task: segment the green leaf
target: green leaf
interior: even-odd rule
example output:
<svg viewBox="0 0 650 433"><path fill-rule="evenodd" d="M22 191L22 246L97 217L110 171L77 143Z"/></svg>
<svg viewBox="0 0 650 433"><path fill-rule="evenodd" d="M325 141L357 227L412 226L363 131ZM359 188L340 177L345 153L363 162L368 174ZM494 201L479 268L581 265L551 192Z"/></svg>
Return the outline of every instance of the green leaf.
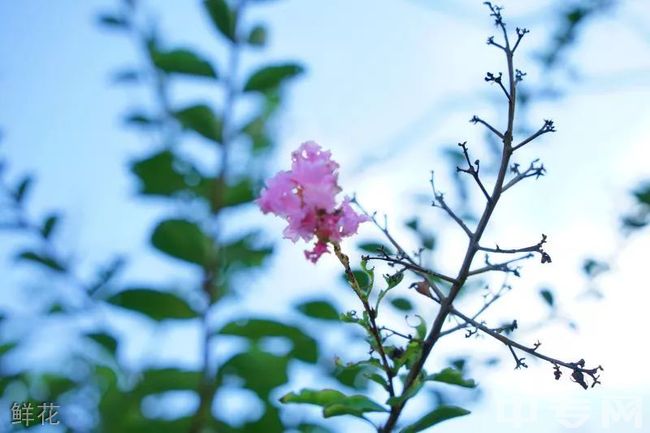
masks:
<svg viewBox="0 0 650 433"><path fill-rule="evenodd" d="M244 86L244 91L250 91L265 92L279 87L284 81L300 75L304 72L304 68L298 64L292 63L286 63L262 67L253 73Z"/></svg>
<svg viewBox="0 0 650 433"><path fill-rule="evenodd" d="M375 242L366 242L358 245L358 248L365 252L372 254L376 254L382 251L392 256L393 252L391 248L383 244Z"/></svg>
<svg viewBox="0 0 650 433"><path fill-rule="evenodd" d="M183 74L188 75L212 78L217 78L217 72L211 63L196 53L186 48L179 48L167 51L161 51L154 48L151 53L151 58L155 66L159 69L167 73Z"/></svg>
<svg viewBox="0 0 650 433"><path fill-rule="evenodd" d="M260 266L263 262L273 251L272 247L266 246L258 246L256 240L259 236L257 232L253 232L246 235L238 240L222 245L222 249L223 255L231 266L232 265L238 268L247 268Z"/></svg>
<svg viewBox="0 0 650 433"><path fill-rule="evenodd" d="M311 404L323 407L323 412L324 418L343 415L351 415L363 418L363 414L369 412L387 412L387 409L370 399L362 395L354 395L348 396L338 391L330 389L317 390L307 389L303 389L297 394L292 392L285 395L279 400L283 403L290 403Z"/></svg>
<svg viewBox="0 0 650 433"><path fill-rule="evenodd" d="M56 258L51 256L46 253L39 253L31 251L24 251L16 256L16 260L21 260L28 261L39 264L48 268L54 271L61 272L66 272L66 268L64 264L60 263Z"/></svg>
<svg viewBox="0 0 650 433"><path fill-rule="evenodd" d="M296 306L296 309L305 315L312 318L324 320L339 321L339 314L334 306L330 302L323 300L316 300L312 301L304 302Z"/></svg>
<svg viewBox="0 0 650 433"><path fill-rule="evenodd" d="M126 17L122 15L113 14L107 13L99 14L97 18L99 24L110 28L117 29L126 29L129 27L129 23Z"/></svg>
<svg viewBox="0 0 650 433"><path fill-rule="evenodd" d="M138 111L136 111L128 114L124 117L124 121L126 124L138 127L150 127L161 123L156 119L148 115Z"/></svg>
<svg viewBox="0 0 650 433"><path fill-rule="evenodd" d="M650 205L650 184L646 184L636 190L634 193L635 196L639 202L646 205Z"/></svg>
<svg viewBox="0 0 650 433"><path fill-rule="evenodd" d="M184 129L193 131L207 139L220 144L222 140L223 126L221 121L216 115L210 107L204 104L196 104L175 112L174 115L181 124Z"/></svg>
<svg viewBox="0 0 650 433"><path fill-rule="evenodd" d="M318 346L316 341L301 330L299 328L272 320L264 319L250 319L248 320L240 320L228 323L222 329L218 331L218 334L225 335L239 336L250 340L255 343L267 337L282 337L287 339L294 345L289 355L295 358L310 363L316 363L318 359Z"/></svg>
<svg viewBox="0 0 650 433"><path fill-rule="evenodd" d="M43 222L41 229L41 234L44 239L49 239L54 231L60 219L58 214L53 213L47 216Z"/></svg>
<svg viewBox="0 0 650 433"><path fill-rule="evenodd" d="M554 307L554 297L552 292L548 289L541 289L539 293L547 304L552 308Z"/></svg>
<svg viewBox="0 0 650 433"><path fill-rule="evenodd" d="M169 391L196 390L201 380L201 373L197 371L179 369L177 368L163 368L159 369L149 369L144 371L140 379L132 392L136 396L141 398L147 395L161 393Z"/></svg>
<svg viewBox="0 0 650 433"><path fill-rule="evenodd" d="M147 157L132 164L131 170L140 179L140 193L147 195L155 195L168 196L180 191L184 190L187 186L184 175L177 170L177 165L174 155L169 151L163 151Z"/></svg>
<svg viewBox="0 0 650 433"><path fill-rule="evenodd" d="M226 188L224 193L223 202L223 207L235 206L251 202L256 198L252 181L250 179L246 178Z"/></svg>
<svg viewBox="0 0 650 433"><path fill-rule="evenodd" d="M155 229L151 237L151 244L160 251L172 257L191 263L206 267L211 265L216 260L216 252L212 239L204 233L198 225L190 221L179 219L168 219L159 223Z"/></svg>
<svg viewBox="0 0 650 433"><path fill-rule="evenodd" d="M319 425L310 423L303 423L296 426L297 430L301 433L334 433L333 431Z"/></svg>
<svg viewBox="0 0 650 433"><path fill-rule="evenodd" d="M418 325L414 326L411 326L416 330L417 336L420 340L424 340L426 336L427 329L426 322L420 315L415 315L415 317L417 317L419 321Z"/></svg>
<svg viewBox="0 0 650 433"><path fill-rule="evenodd" d="M118 293L107 299L106 302L119 307L140 313L154 320L159 321L169 319L190 319L198 317L198 313L183 299L172 293L145 288L131 288Z"/></svg>
<svg viewBox="0 0 650 433"><path fill-rule="evenodd" d="M237 18L225 0L204 0L204 5L213 23L222 35L232 42L236 42L236 20Z"/></svg>
<svg viewBox="0 0 650 433"><path fill-rule="evenodd" d="M388 274L384 275L384 278L388 286L386 290L390 290L400 284L403 279L404 275L403 271L399 271L393 274Z"/></svg>
<svg viewBox="0 0 650 433"><path fill-rule="evenodd" d="M409 312L413 310L413 306L411 302L407 299L402 297L398 297L398 298L393 299L390 301L393 306L394 307L400 311Z"/></svg>
<svg viewBox="0 0 650 433"><path fill-rule="evenodd" d="M22 203L26 197L31 188L33 184L34 180L32 176L25 176L19 183L16 188L13 194L14 200L18 203Z"/></svg>
<svg viewBox="0 0 650 433"><path fill-rule="evenodd" d="M459 407L441 405L414 423L400 431L400 433L416 433L422 431L443 421L457 417L467 415L472 412Z"/></svg>
<svg viewBox="0 0 650 433"><path fill-rule="evenodd" d="M474 388L477 386L476 382L472 379L465 379L461 371L455 368L448 367L437 373L427 376L425 380L429 381L433 381L440 382L448 384L455 385L467 388Z"/></svg>
<svg viewBox="0 0 650 433"><path fill-rule="evenodd" d="M265 27L261 25L256 25L249 34L248 39L248 43L252 46L258 47L262 47L265 45L267 38L267 32Z"/></svg>
<svg viewBox="0 0 650 433"><path fill-rule="evenodd" d="M288 382L288 376L287 371L289 358L285 356L281 356L262 351L253 346L249 351L235 355L222 365L220 374L228 375L235 374L243 379L245 387L254 391L259 394L264 398L268 398L268 396L272 390Z"/></svg>
<svg viewBox="0 0 650 433"><path fill-rule="evenodd" d="M86 334L86 338L87 337L95 342L105 349L109 353L114 356L115 356L117 350L118 342L114 337L104 332L98 332L96 333L92 333Z"/></svg>

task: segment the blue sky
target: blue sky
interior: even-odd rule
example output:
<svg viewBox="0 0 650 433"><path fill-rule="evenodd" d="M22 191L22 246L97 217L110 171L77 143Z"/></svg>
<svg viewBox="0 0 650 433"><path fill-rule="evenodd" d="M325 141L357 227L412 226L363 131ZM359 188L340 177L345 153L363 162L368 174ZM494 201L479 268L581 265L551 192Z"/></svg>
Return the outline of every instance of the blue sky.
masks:
<svg viewBox="0 0 650 433"><path fill-rule="evenodd" d="M627 360L650 361L634 341L636 330L644 329L644 307L650 299L646 277L648 234L623 243L617 231L617 217L630 203L627 193L638 180L648 176L650 121L650 7L644 2L631 0L594 22L582 36L569 65L577 75L564 99L540 102L530 112L530 122L553 117L559 132L543 138L520 153L522 165L540 156L550 172L544 179L519 186L505 200L486 236L503 244L536 241L540 232L548 233L554 264L542 268L536 261L526 265L525 277L494 313L494 321L520 310L523 322L544 317L536 292L543 285L555 286L561 305L577 319L581 332L574 333L552 325L525 338L542 339L549 353L583 356L606 365L606 385L585 395L574 384L553 382L546 367L534 364L526 372L513 372L502 347L486 340L469 348L505 356L504 366L480 377L488 398L470 416L444 425L439 431L503 432L504 424L494 423L498 402L538 400L541 414L527 432L610 431L598 416L614 396L643 399L645 422L650 423L649 377L631 370ZM477 155L488 155L481 145L482 131L466 122L474 113L498 120L493 101L501 95L482 81L485 71L503 69L499 53L484 44L493 29L480 1L350 0L311 1L285 0L265 4L251 18L270 22L270 59L299 59L307 65L308 73L295 84L279 127L280 148L272 165L276 168L287 166L289 151L311 138L331 150L341 165L341 180L346 191L356 191L366 207L389 214L399 235L398 222L416 211L434 228L442 227L440 264L453 270L464 243L439 213L414 205L416 194L428 194L429 170L439 171L444 190L446 160L440 156L443 146L468 139ZM130 271L132 277L189 278L156 256L143 253L152 220L165 212L161 207L134 201L134 184L124 163L150 149L145 140L120 125L125 109L146 99L144 92L112 86L109 77L118 67L139 61L130 41L97 28L93 16L113 5L111 1L38 0L0 1L0 128L3 132L2 151L9 156L13 172L34 171L39 181L33 197L36 213L54 207L66 209L65 240L88 265L117 250L137 257ZM250 282L255 291L243 305L249 310L284 312L285 302L270 306L255 300L271 297L286 301L325 290L338 270L333 260L324 260L316 268L302 260L302 247L280 240L281 223L270 218L260 219L278 239L279 255L274 258L263 284ZM220 54L197 2L164 1L148 2L170 43L197 46L202 52ZM549 40L552 1L504 1L509 22L532 29L519 57L531 83L545 79L530 55ZM592 254L615 258L614 271L600 282L607 298L599 302L577 300L585 284L578 269L583 259ZM560 398L575 402L586 396L592 415L588 424L577 429L563 428L552 404ZM1 283L0 304L12 303L25 276L8 275ZM178 99L209 98L199 87L179 91ZM135 364L152 353L138 353L138 342L131 343L126 357ZM461 337L440 348L447 354L468 349ZM309 287L281 278L290 269L309 279ZM194 335L191 329L176 331L178 341ZM360 233L369 238L379 235L368 225ZM168 360L178 355L162 351L154 355ZM347 306L342 290L330 294ZM191 350L182 362L196 362ZM278 281L283 281L283 293L274 292ZM505 431L519 431L509 420ZM636 431L622 423L617 431ZM245 58L247 68L259 60ZM142 339L154 333L145 329Z"/></svg>

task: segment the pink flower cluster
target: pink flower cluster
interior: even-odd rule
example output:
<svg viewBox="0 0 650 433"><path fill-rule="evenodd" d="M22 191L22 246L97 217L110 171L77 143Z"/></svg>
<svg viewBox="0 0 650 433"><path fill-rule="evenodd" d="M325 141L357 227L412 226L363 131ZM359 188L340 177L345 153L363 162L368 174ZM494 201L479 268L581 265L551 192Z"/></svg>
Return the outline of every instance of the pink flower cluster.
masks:
<svg viewBox="0 0 650 433"><path fill-rule="evenodd" d="M350 205L350 200L346 197L341 204L337 207L336 196L341 190L338 184L338 164L331 159L331 152L322 150L317 143L310 141L302 144L292 155L292 166L290 171L281 171L266 182L266 186L257 202L261 209L265 214L270 212L287 220L288 225L284 231L284 237L296 242L300 238L308 242L315 236L317 241L311 251L305 251L305 257L315 263L323 253L328 252L327 242L339 242L345 237L356 233L358 226L369 218L355 212Z"/></svg>

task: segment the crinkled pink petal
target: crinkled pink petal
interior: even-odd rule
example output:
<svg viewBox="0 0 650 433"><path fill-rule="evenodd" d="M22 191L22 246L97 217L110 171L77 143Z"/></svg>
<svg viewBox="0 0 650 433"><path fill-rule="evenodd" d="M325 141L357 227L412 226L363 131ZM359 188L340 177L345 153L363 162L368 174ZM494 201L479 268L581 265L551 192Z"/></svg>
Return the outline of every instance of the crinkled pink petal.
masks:
<svg viewBox="0 0 650 433"><path fill-rule="evenodd" d="M266 187L257 202L263 212L266 213L272 212L279 216L287 216L300 211L301 207L301 201L295 192L296 185L292 180L291 172L281 171L266 182Z"/></svg>
<svg viewBox="0 0 650 433"><path fill-rule="evenodd" d="M304 253L306 258L312 262L312 263L316 263L321 256L328 251L327 244L319 240L314 246L314 247L311 251L307 250Z"/></svg>
<svg viewBox="0 0 650 433"><path fill-rule="evenodd" d="M355 212L350 205L350 201L347 197L343 202L340 208L341 217L339 221L340 235L342 237L346 237L356 233L358 229L360 223L368 221L368 217L364 215L360 215Z"/></svg>
<svg viewBox="0 0 650 433"><path fill-rule="evenodd" d="M340 242L342 238L356 233L361 222L368 221L367 217L357 214L350 205L350 200L346 197L341 205L337 208L336 197L341 190L338 184L338 164L331 159L331 152L322 150L316 142L309 141L302 144L292 155L292 167L290 171L282 171L267 181L266 186L257 202L264 213L271 212L285 219L288 223L283 236L295 242L301 238L306 241L317 238L317 242L311 251L305 251L306 257L314 263L325 253L328 252L327 246L328 242Z"/></svg>

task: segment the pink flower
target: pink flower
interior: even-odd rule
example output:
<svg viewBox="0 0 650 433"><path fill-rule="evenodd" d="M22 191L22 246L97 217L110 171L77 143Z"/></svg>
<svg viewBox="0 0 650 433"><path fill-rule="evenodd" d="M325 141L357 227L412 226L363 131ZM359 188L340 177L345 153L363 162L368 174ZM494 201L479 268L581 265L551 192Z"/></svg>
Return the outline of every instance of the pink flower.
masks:
<svg viewBox="0 0 650 433"><path fill-rule="evenodd" d="M308 242L316 236L316 242L312 251L305 251L306 258L315 263L323 253L328 252L327 242L340 242L343 238L356 234L359 224L369 219L355 212L350 205L350 199L346 197L341 204L337 207L336 196L341 190L338 184L338 164L331 159L331 152L322 150L317 143L310 141L302 144L292 155L292 166L290 171L281 171L266 182L266 186L257 202L264 214L272 213L285 219L289 223L283 233L285 237L295 242L300 238Z"/></svg>

